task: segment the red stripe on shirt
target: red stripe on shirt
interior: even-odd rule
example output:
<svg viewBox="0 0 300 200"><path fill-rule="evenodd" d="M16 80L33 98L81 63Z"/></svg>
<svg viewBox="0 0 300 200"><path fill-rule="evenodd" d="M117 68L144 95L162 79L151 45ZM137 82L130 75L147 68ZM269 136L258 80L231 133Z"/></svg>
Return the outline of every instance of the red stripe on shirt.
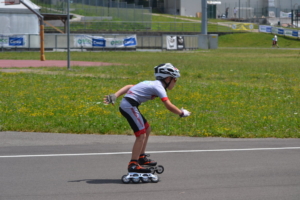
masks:
<svg viewBox="0 0 300 200"><path fill-rule="evenodd" d="M163 102L169 100L169 98L167 97L163 97L165 98L161 98L161 102L162 100Z"/></svg>

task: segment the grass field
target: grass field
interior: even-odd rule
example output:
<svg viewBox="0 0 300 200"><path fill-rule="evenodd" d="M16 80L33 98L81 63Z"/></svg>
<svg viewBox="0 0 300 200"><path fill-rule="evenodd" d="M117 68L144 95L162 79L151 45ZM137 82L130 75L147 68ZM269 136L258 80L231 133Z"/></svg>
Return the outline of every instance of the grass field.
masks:
<svg viewBox="0 0 300 200"><path fill-rule="evenodd" d="M203 50L183 52L71 52L71 60L111 62L123 64L120 66L114 65L107 67L72 67L72 71L65 68L38 68L29 73L8 73L0 72L0 130L56 132L65 133L133 134L126 121L119 113L118 106L107 106L102 103L103 96L114 92L125 84L134 84L144 80L153 80L153 67L161 63L170 62L179 68L182 76L173 90L168 92L171 101L179 107L183 107L193 112L190 117L182 119L166 110L158 99L145 103L139 107L152 126L155 135L180 135L206 137L210 136L225 137L241 137L250 138L257 137L300 138L300 77L300 50L266 49L219 49L217 50ZM39 59L39 52L0 52L1 59ZM67 55L60 52L46 52L46 60L65 60Z"/></svg>

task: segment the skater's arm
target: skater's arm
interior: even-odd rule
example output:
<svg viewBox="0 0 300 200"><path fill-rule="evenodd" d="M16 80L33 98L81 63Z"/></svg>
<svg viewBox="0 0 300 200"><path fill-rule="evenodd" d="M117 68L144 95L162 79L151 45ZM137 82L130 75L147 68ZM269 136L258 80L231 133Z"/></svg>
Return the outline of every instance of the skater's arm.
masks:
<svg viewBox="0 0 300 200"><path fill-rule="evenodd" d="M182 108L180 109L175 106L175 105L170 102L170 100L165 100L167 101L163 101L164 104L167 109L172 112L179 115L181 117L185 117L190 116L191 113L188 111Z"/></svg>
<svg viewBox="0 0 300 200"><path fill-rule="evenodd" d="M175 114L181 115L182 113L182 111L173 104L172 104L170 100L165 100L167 101L163 101L164 104L167 109Z"/></svg>
<svg viewBox="0 0 300 200"><path fill-rule="evenodd" d="M115 93L114 94L106 95L104 99L103 99L105 104L108 104L112 103L114 105L115 102L118 97L123 95L134 85L127 85L125 86L120 89Z"/></svg>
<svg viewBox="0 0 300 200"><path fill-rule="evenodd" d="M125 86L119 90L115 93L116 97L122 96L123 95L127 93L127 91L134 85L127 85Z"/></svg>

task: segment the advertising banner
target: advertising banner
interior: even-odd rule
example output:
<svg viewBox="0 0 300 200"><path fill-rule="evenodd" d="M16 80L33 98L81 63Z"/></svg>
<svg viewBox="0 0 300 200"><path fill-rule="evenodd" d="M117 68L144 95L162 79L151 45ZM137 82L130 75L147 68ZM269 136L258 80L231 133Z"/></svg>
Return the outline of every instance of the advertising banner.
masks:
<svg viewBox="0 0 300 200"><path fill-rule="evenodd" d="M175 50L179 49L180 50L185 48L184 39L184 37L182 36L166 36L167 48L169 50Z"/></svg>
<svg viewBox="0 0 300 200"><path fill-rule="evenodd" d="M232 23L231 26L232 29L235 30L252 30L253 28L253 24L251 23Z"/></svg>
<svg viewBox="0 0 300 200"><path fill-rule="evenodd" d="M291 12L288 13L280 11L280 18L291 18Z"/></svg>
<svg viewBox="0 0 300 200"><path fill-rule="evenodd" d="M274 34L285 35L285 29L274 27L272 27L272 33Z"/></svg>
<svg viewBox="0 0 300 200"><path fill-rule="evenodd" d="M184 49L185 48L184 41L184 37L182 36L177 36L177 49Z"/></svg>
<svg viewBox="0 0 300 200"><path fill-rule="evenodd" d="M275 27L270 26L266 26L260 25L259 27L259 31L262 32L277 34L282 35L293 37L299 37L300 35L300 31L296 30L286 29Z"/></svg>
<svg viewBox="0 0 300 200"><path fill-rule="evenodd" d="M176 50L177 48L177 36L166 36L167 48L167 49L172 50Z"/></svg>
<svg viewBox="0 0 300 200"><path fill-rule="evenodd" d="M0 46L7 47L18 47L25 46L26 41L26 37L23 35L16 35L6 36L2 35L1 37L0 35Z"/></svg>
<svg viewBox="0 0 300 200"><path fill-rule="evenodd" d="M262 32L271 33L272 31L272 26L268 26L260 25L259 27L259 31Z"/></svg>
<svg viewBox="0 0 300 200"><path fill-rule="evenodd" d="M82 35L78 35L74 37L74 46L77 47L101 47L106 48L104 47L113 48L128 47L137 45L136 35L134 35L127 37L121 37L109 38L98 36Z"/></svg>
<svg viewBox="0 0 300 200"><path fill-rule="evenodd" d="M287 36L296 37L300 36L298 34L298 31L287 29L285 29L285 35Z"/></svg>

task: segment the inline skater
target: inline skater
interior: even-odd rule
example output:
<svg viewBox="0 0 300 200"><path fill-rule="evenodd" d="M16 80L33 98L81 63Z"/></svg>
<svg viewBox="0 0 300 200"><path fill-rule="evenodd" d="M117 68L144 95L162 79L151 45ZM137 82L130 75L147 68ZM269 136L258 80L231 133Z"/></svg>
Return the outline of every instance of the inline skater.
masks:
<svg viewBox="0 0 300 200"><path fill-rule="evenodd" d="M152 171L150 169L142 166L154 166L158 163L146 157L150 156L145 153L147 144L151 129L150 125L144 117L140 112L138 108L140 104L152 99L159 97L167 109L175 114L179 115L181 117L186 117L190 115L190 112L182 108L180 109L173 104L171 102L167 95L167 89L172 90L176 84L177 80L180 76L179 70L169 63L157 65L154 69L155 73L154 73L156 80L152 81L144 81L139 83L135 85L127 85L118 90L116 93L105 96L104 101L105 104L115 103L117 98L124 95L119 107L119 110L124 117L126 118L134 133L136 137L132 150L131 160L128 165L128 172L145 173L149 173Z"/></svg>

